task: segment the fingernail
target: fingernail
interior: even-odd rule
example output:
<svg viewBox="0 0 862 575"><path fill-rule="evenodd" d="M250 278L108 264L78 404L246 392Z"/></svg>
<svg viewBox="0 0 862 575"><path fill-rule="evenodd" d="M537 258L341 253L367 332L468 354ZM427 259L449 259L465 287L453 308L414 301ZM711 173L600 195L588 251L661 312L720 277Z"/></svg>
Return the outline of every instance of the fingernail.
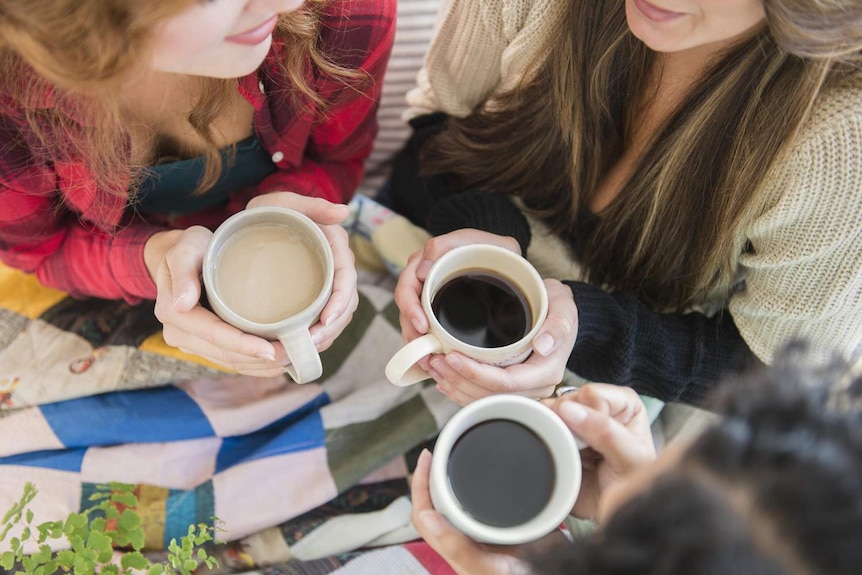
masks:
<svg viewBox="0 0 862 575"><path fill-rule="evenodd" d="M322 332L316 332L316 333L312 335L312 341L315 346L319 345L323 340L323 336L324 337Z"/></svg>
<svg viewBox="0 0 862 575"><path fill-rule="evenodd" d="M342 312L339 310L338 312L329 314L323 322L324 325L327 326L331 325L341 314Z"/></svg>
<svg viewBox="0 0 862 575"><path fill-rule="evenodd" d="M191 296L188 290L183 290L176 298L173 304L175 309L180 307L184 307L187 302Z"/></svg>
<svg viewBox="0 0 862 575"><path fill-rule="evenodd" d="M423 462L431 457L431 453L427 448L423 448L419 455L417 462Z"/></svg>
<svg viewBox="0 0 862 575"><path fill-rule="evenodd" d="M432 265L431 261L426 259L421 261L417 267L416 274L420 279L427 277L427 275Z"/></svg>
<svg viewBox="0 0 862 575"><path fill-rule="evenodd" d="M418 519L426 533L432 536L438 536L442 534L445 529L442 518L436 511L426 510L419 514Z"/></svg>
<svg viewBox="0 0 862 575"><path fill-rule="evenodd" d="M260 352L262 353L258 353L256 357L269 361L273 362L276 360L275 355L271 352Z"/></svg>
<svg viewBox="0 0 862 575"><path fill-rule="evenodd" d="M546 356L552 352L555 345L555 341L553 337L548 333L544 333L537 338L534 343L535 348L541 355Z"/></svg>
<svg viewBox="0 0 862 575"><path fill-rule="evenodd" d="M445 359L446 363L451 367L456 370L458 370L462 367L463 363L460 357L453 355L447 355Z"/></svg>
<svg viewBox="0 0 862 575"><path fill-rule="evenodd" d="M571 401L566 401L560 408L560 415L568 422L576 424L582 422L587 416L587 412L583 406Z"/></svg>
<svg viewBox="0 0 862 575"><path fill-rule="evenodd" d="M424 333L424 327L421 322L418 318L414 318L411 322L416 331L420 333Z"/></svg>

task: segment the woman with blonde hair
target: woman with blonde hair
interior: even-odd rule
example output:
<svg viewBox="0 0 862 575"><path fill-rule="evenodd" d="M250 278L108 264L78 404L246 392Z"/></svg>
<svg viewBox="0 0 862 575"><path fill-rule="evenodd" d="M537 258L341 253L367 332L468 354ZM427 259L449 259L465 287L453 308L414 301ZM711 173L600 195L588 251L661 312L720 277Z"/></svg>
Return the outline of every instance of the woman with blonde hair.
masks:
<svg viewBox="0 0 862 575"><path fill-rule="evenodd" d="M496 243L525 254L547 276L552 309L527 363L502 369L453 353L422 363L444 393L462 403L503 390L547 397L567 367L586 380L633 386L639 392L665 400L700 401L723 373L753 363L770 363L776 350L791 339L808 339L823 358L833 350L848 356L862 346L862 31L862 2L794 0L452 0L446 7L417 88L408 98L414 107L414 137L398 158L391 184L392 206L437 236L412 257L396 289L403 333L409 341L428 329L418 296L429 265L452 246L475 242Z"/></svg>
<svg viewBox="0 0 862 575"><path fill-rule="evenodd" d="M201 259L213 227L248 205L280 205L300 210L319 223L331 242L337 265L333 294L312 334L320 350L326 348L348 323L357 304L356 277L345 233L337 224L348 215L345 203L361 181L363 160L372 147L380 87L394 32L395 0L0 0L0 259L9 266L34 273L40 282L75 296L139 301L153 298L167 343L247 374L263 376L283 373L287 357L281 345L245 334L224 323L199 304Z"/></svg>

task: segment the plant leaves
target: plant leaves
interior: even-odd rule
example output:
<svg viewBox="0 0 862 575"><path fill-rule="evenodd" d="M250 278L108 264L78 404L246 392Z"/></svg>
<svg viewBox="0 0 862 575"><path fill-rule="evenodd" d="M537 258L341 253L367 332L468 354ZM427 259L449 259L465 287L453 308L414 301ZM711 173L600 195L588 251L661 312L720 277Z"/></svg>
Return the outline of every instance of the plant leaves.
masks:
<svg viewBox="0 0 862 575"><path fill-rule="evenodd" d="M150 567L150 563L142 553L138 552L131 552L123 554L121 561L121 564L124 569L135 569L142 570Z"/></svg>
<svg viewBox="0 0 862 575"><path fill-rule="evenodd" d="M140 527L142 523L140 516L134 511L130 509L125 509L120 517L118 525L120 529L127 531L131 531Z"/></svg>

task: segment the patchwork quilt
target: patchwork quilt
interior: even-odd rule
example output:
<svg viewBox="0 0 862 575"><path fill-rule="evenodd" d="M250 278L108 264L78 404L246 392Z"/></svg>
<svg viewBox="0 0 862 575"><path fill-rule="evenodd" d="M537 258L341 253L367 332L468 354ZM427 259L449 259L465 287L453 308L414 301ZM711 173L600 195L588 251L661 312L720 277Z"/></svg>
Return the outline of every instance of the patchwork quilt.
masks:
<svg viewBox="0 0 862 575"><path fill-rule="evenodd" d="M388 274L363 273L360 283L361 303L350 326L322 356L325 376L317 382L298 386L286 377L263 379L233 374L165 345L151 303L133 306L117 301L71 299L64 293L42 287L32 276L0 266L0 515L19 498L27 481L40 491L31 505L37 523L64 518L69 512L81 510L97 486L116 480L136 485L149 550L155 553L186 532L190 524L220 520L224 529L218 536L227 543L215 551L226 573L266 566L266 573L446 573L449 569L422 542L400 544L417 538L410 521L407 479L417 448L433 437L457 407L430 386L394 387L385 380L383 367L402 342Z"/></svg>

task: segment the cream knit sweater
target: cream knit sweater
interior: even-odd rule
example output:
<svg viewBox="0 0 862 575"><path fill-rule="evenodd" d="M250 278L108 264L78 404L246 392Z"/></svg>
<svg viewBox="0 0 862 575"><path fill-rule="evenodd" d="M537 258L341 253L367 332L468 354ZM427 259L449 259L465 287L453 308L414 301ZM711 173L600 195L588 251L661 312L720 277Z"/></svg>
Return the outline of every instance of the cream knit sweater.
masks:
<svg viewBox="0 0 862 575"><path fill-rule="evenodd" d="M768 209L747 227L737 231L740 276L745 278L745 288L725 303L746 343L759 358L768 363L786 341L807 339L821 360L834 351L846 356L862 352L862 88L826 94L785 156L771 167L765 181ZM567 0L443 0L435 36L414 89L408 92L409 116L438 110L462 117L498 91L514 85L530 69ZM562 279L579 279L577 262L566 261L561 240L547 233L541 222L532 221L533 236L528 255L546 276ZM747 241L754 249L749 253L741 253Z"/></svg>

